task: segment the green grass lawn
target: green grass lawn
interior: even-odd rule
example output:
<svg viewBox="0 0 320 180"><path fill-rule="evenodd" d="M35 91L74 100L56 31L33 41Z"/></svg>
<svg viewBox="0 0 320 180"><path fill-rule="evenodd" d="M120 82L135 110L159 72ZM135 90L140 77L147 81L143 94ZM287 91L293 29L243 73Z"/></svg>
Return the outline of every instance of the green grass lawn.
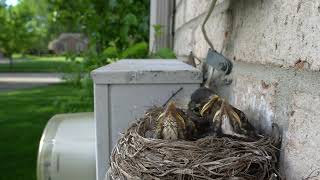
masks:
<svg viewBox="0 0 320 180"><path fill-rule="evenodd" d="M0 93L0 158L1 162L0 167L0 180L36 180L36 165L38 146L42 133L47 122L54 114L61 113L68 111L79 112L92 111L92 104L91 100L80 100L80 91L70 85L64 84L60 85L53 85L46 87ZM64 102L70 102L65 106Z"/></svg>
<svg viewBox="0 0 320 180"><path fill-rule="evenodd" d="M11 69L10 68L9 64L1 64L0 62L0 72L73 72L79 65L79 63L73 62L66 60L66 58L61 56L43 57L33 56L27 55L26 57L22 57L19 55L14 55L13 65ZM80 57L75 60L78 62L82 61L82 57L81 59Z"/></svg>

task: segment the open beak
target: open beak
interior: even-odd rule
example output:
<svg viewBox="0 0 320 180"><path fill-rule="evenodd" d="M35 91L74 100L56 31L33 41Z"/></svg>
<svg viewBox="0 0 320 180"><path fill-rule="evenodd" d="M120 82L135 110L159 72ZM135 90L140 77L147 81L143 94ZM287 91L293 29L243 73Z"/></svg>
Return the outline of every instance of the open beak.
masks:
<svg viewBox="0 0 320 180"><path fill-rule="evenodd" d="M203 106L200 112L200 115L203 116L204 116L204 114L211 110L215 103L220 100L220 97L216 95L212 95L214 96L211 96L210 100Z"/></svg>
<svg viewBox="0 0 320 180"><path fill-rule="evenodd" d="M242 123L240 118L239 116L233 109L230 104L226 104L226 106L227 112L231 120L236 122L239 124L240 128Z"/></svg>
<svg viewBox="0 0 320 180"><path fill-rule="evenodd" d="M177 121L184 130L185 128L186 127L184 118L182 117L178 111L176 106L175 106L174 102L170 102L167 107L164 113L165 118L166 117L171 116L175 119L177 120Z"/></svg>

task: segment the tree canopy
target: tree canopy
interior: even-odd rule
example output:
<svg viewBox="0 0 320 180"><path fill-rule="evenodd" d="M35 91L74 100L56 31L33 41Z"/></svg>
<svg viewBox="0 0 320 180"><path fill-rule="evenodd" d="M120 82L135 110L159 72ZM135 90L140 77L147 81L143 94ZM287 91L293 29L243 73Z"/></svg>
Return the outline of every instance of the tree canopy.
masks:
<svg viewBox="0 0 320 180"><path fill-rule="evenodd" d="M0 50L6 55L7 55L10 59L13 53L23 53L30 49L34 47L38 48L37 46L44 35L45 28L38 23L36 16L27 0L22 0L18 5L14 6L6 6L5 1L1 1L0 12L0 18L1 22L0 31Z"/></svg>
<svg viewBox="0 0 320 180"><path fill-rule="evenodd" d="M148 34L149 0L79 0L75 1L61 0L48 0L48 4L50 15L50 24L53 32L65 31L74 32L81 32L91 39L90 40L98 45L98 50L102 50L111 42L116 42L116 44L122 48L126 48L132 44L141 41L146 41L148 38Z"/></svg>
<svg viewBox="0 0 320 180"><path fill-rule="evenodd" d="M46 49L49 41L57 37L61 33L68 32L83 33L90 41L91 49L101 52L105 49L111 46L116 47L121 50L125 49L137 43L148 40L149 18L149 0L79 0L75 1L65 0L20 0L16 6L5 6L5 0L0 0L0 19L2 23L0 29L0 49L8 55L17 52L24 52L31 49Z"/></svg>

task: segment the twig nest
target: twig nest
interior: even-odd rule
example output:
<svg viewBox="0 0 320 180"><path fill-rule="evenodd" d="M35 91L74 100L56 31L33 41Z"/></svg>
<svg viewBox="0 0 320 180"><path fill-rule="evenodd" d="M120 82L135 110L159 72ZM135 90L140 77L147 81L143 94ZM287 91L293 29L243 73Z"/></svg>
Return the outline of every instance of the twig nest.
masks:
<svg viewBox="0 0 320 180"><path fill-rule="evenodd" d="M196 179L231 179L244 180L269 179L277 174L276 168L278 151L273 144L273 138L269 137L262 137L255 141L248 141L243 139L228 137L220 137L208 136L195 141L155 139L145 137L152 129L153 124L161 112L158 107L149 111L144 118L133 124L131 126L119 140L112 152L109 173L113 179L117 180L128 179L161 179L165 180L172 179L179 179L183 180Z"/></svg>

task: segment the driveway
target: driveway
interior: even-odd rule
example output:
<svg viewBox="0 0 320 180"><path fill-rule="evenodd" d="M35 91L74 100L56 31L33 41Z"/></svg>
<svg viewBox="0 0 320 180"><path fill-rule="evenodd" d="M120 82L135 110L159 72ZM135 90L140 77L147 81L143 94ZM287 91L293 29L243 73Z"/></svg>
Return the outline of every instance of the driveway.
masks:
<svg viewBox="0 0 320 180"><path fill-rule="evenodd" d="M64 82L63 75L64 77L63 73L0 73L0 90L1 92L6 91L29 88L41 86L46 86L50 84L54 84Z"/></svg>
<svg viewBox="0 0 320 180"><path fill-rule="evenodd" d="M0 64L9 64L10 63L9 59L5 58L1 58L1 55L0 57ZM29 60L25 59L14 59L14 63L21 62L26 62Z"/></svg>

